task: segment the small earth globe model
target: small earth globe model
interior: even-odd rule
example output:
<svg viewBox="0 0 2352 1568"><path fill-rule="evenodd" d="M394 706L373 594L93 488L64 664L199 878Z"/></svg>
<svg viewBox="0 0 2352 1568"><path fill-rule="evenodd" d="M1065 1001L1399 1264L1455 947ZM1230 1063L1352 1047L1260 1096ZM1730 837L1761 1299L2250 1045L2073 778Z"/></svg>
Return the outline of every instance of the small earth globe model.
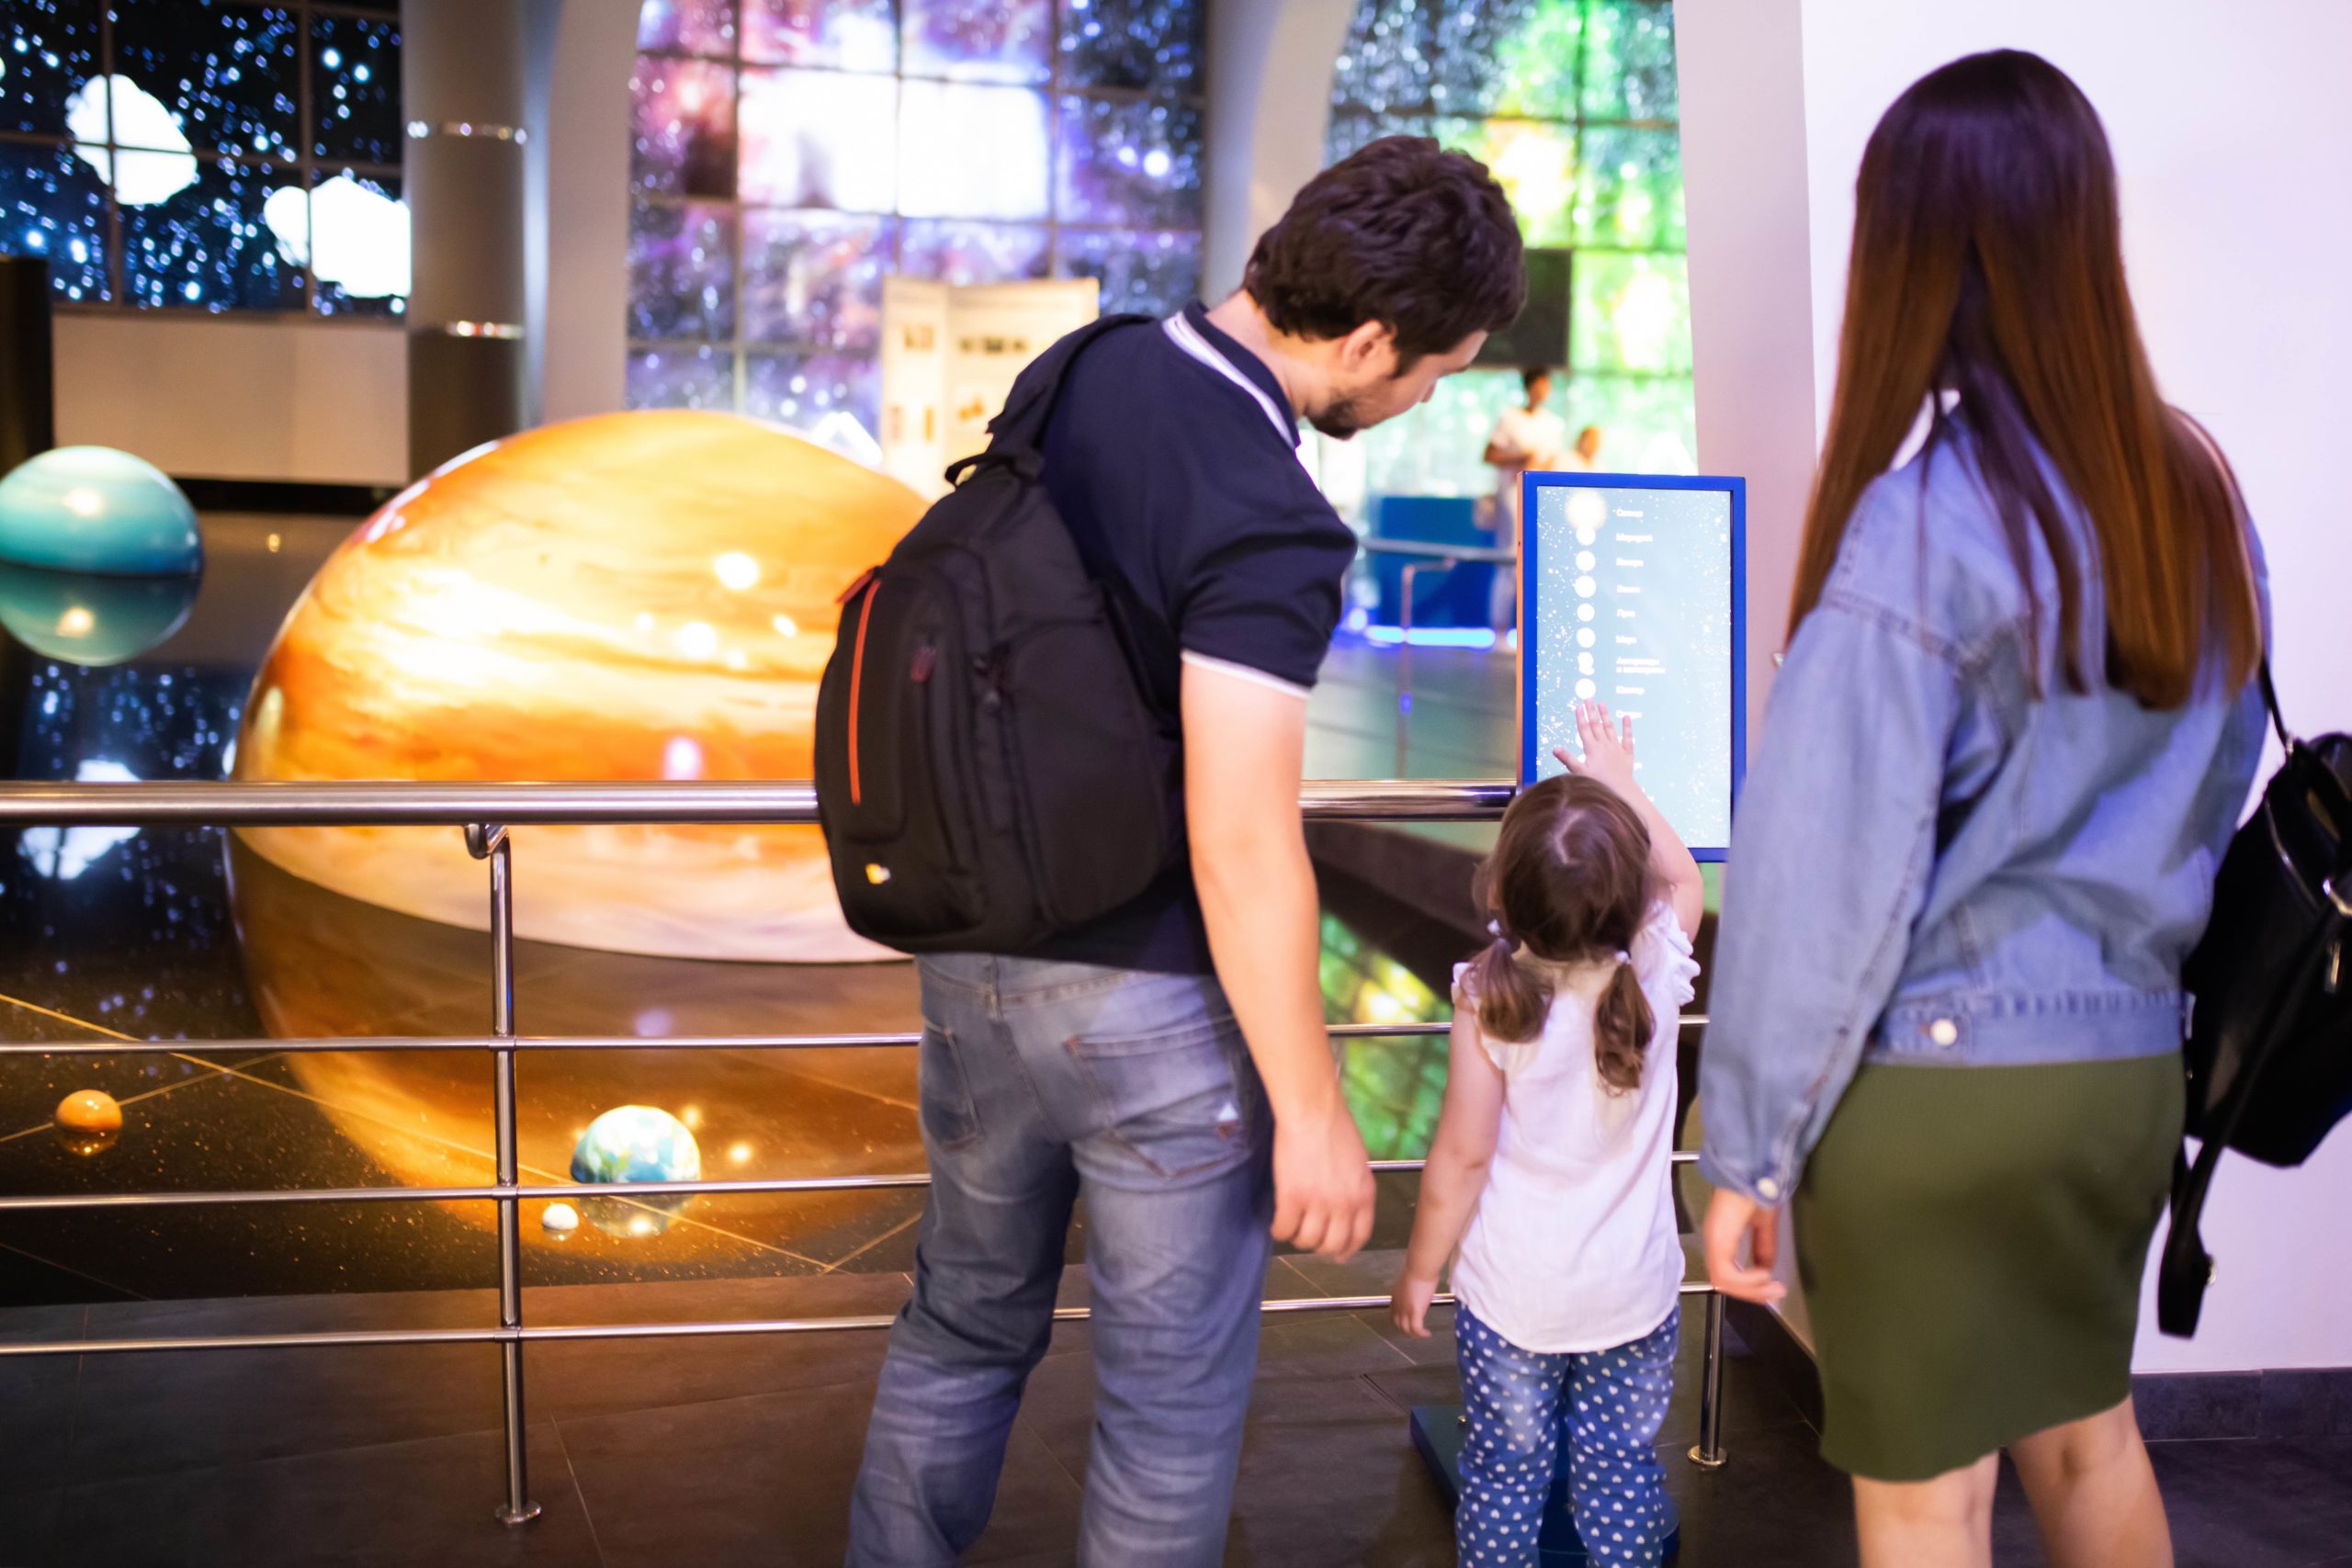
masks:
<svg viewBox="0 0 2352 1568"><path fill-rule="evenodd" d="M572 1155L571 1173L574 1182L618 1184L700 1180L703 1172L700 1153L693 1133L677 1118L662 1109L626 1104L599 1115L583 1133ZM659 1235L690 1199L685 1195L666 1194L623 1201L589 1199L583 1206L590 1223L611 1235Z"/></svg>

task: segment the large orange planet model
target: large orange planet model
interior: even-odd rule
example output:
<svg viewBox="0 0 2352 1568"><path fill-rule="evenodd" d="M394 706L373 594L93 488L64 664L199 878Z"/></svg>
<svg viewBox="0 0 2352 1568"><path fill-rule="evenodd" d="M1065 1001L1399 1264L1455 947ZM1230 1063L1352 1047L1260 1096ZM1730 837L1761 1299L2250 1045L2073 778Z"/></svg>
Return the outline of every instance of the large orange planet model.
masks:
<svg viewBox="0 0 2352 1568"><path fill-rule="evenodd" d="M330 558L293 610L256 677L238 741L233 776L249 780L791 780L809 777L816 686L837 629L836 596L912 526L925 504L910 489L781 430L726 413L650 411L573 421L517 435L457 460L389 502ZM520 829L514 835L516 921L520 935L578 946L707 958L828 961L890 956L848 932L831 890L820 839L814 828L612 827ZM487 924L486 877L454 828L245 829L256 852L302 879L404 912L478 929Z"/></svg>

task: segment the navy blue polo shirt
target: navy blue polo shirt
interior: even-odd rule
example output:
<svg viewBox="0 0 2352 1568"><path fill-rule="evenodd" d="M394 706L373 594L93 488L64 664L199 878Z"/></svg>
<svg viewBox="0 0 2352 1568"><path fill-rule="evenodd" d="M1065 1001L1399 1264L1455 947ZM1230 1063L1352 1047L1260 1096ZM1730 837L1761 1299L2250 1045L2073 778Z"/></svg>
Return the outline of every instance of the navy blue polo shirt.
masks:
<svg viewBox="0 0 2352 1568"><path fill-rule="evenodd" d="M1322 495L1300 460L1298 429L1278 381L1264 364L1212 324L1197 302L1174 319L1112 331L1089 347L1070 368L1044 437L1044 481L1094 576L1118 599L1136 653L1142 686L1169 735L1179 734L1182 664L1197 660L1295 692L1303 699L1315 682L1340 614L1343 582L1357 540ZM1166 973L1209 974L1214 970L1188 857L1130 904L1022 955ZM1171 819L1183 821L1181 781Z"/></svg>

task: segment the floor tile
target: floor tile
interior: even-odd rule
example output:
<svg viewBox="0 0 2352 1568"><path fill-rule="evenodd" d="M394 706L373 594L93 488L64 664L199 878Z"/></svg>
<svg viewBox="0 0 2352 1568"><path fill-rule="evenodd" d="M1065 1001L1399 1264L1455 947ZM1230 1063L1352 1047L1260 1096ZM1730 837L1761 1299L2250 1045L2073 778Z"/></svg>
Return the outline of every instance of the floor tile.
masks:
<svg viewBox="0 0 2352 1568"><path fill-rule="evenodd" d="M1261 1384L1252 1404L1226 1562L1229 1568L1337 1568L1365 1563L1395 1568L1452 1562L1452 1512L1411 1442L1407 1421L1361 1380L1342 1377Z"/></svg>
<svg viewBox="0 0 2352 1568"><path fill-rule="evenodd" d="M563 1423L563 1437L609 1568L672 1568L681 1563L839 1564L845 1545L849 1501L874 1389L870 1378L822 1387ZM1075 1537L1080 1491L1034 1432L1023 1424L1013 1433L992 1526L972 1560L1012 1560L1064 1549Z"/></svg>
<svg viewBox="0 0 2352 1568"><path fill-rule="evenodd" d="M554 1427L541 1424L529 1433L530 1496L544 1512L526 1528L509 1529L492 1516L503 1487L503 1439L493 1430L83 1486L62 1492L55 1530L41 1562L77 1568L409 1568L599 1567L600 1555Z"/></svg>
<svg viewBox="0 0 2352 1568"><path fill-rule="evenodd" d="M1680 1562L1687 1568L1845 1568L1856 1562L1849 1482L1820 1460L1810 1427L1773 1427L1741 1439L1724 1468L1710 1472L1675 1461L1679 1450L1666 1454L1668 1488L1681 1510L1683 1538Z"/></svg>
<svg viewBox="0 0 2352 1568"><path fill-rule="evenodd" d="M2301 1568L2343 1551L2352 1540L2352 1438L2152 1443L2149 1449L2174 1530L2177 1557L2182 1568Z"/></svg>
<svg viewBox="0 0 2352 1568"><path fill-rule="evenodd" d="M0 1510L17 1515L20 1525L35 1506L24 1500L60 1485L66 1479L65 1458L71 1436L74 1402L81 1359L68 1354L0 1358ZM79 1339L86 1310L78 1306L17 1307L0 1313L0 1342L17 1343ZM0 1543L11 1538L0 1532Z"/></svg>
<svg viewBox="0 0 2352 1568"><path fill-rule="evenodd" d="M16 1494L0 1487L0 1568L27 1568L40 1561L51 1531L60 1499L55 1490Z"/></svg>
<svg viewBox="0 0 2352 1568"><path fill-rule="evenodd" d="M2135 1379L2132 1392L2143 1435L2147 1440L2251 1438L2261 1436L2263 1373L2251 1371L2211 1374L2175 1374Z"/></svg>
<svg viewBox="0 0 2352 1568"><path fill-rule="evenodd" d="M101 1354L83 1358L69 1463L73 1482L85 1484L456 1436L497 1427L503 1418L498 1347L487 1344L435 1345ZM120 1303L92 1309L92 1338L481 1326L496 1321L490 1293L416 1292L404 1296L262 1298L228 1302Z"/></svg>
<svg viewBox="0 0 2352 1568"><path fill-rule="evenodd" d="M633 1411L830 1385L876 1375L887 1347L887 1330L848 1330L741 1336L538 1342L526 1348L531 1416L568 1422ZM824 1276L649 1284L628 1287L561 1287L529 1292L526 1303L526 1321L562 1325L893 1315L907 1298L911 1280L894 1274Z"/></svg>

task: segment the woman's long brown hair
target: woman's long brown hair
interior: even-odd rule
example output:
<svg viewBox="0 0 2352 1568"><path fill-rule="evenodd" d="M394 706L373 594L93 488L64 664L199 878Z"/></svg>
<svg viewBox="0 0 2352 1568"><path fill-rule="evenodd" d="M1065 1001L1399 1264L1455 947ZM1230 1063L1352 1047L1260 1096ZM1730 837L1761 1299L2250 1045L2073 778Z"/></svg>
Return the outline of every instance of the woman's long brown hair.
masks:
<svg viewBox="0 0 2352 1568"><path fill-rule="evenodd" d="M1915 83L1879 122L1861 162L1838 380L1826 448L1809 510L1792 603L1791 634L1819 602L1862 491L1890 467L1924 406L1938 398L1931 444L1954 434L1940 396L1951 395L2033 607L2036 639L2044 612L2035 584L2031 526L2053 558L2059 587L2059 667L2070 689L2086 691L2085 594L2102 594L2105 682L2152 709L2174 709L2189 698L2216 637L2234 687L2249 678L2261 652L2261 630L2236 482L2202 432L2162 400L2137 329L2121 259L2118 189L2110 151L2094 107L2066 74L2033 54L2004 51L1960 59ZM2085 561L2036 453L2046 457L2091 523L2098 558Z"/></svg>
<svg viewBox="0 0 2352 1568"><path fill-rule="evenodd" d="M1556 989L1557 972L1528 958L1553 965L1612 961L1632 948L1653 901L1649 835L1640 818L1623 798L1592 779L1573 775L1550 777L1521 794L1505 813L1495 851L1480 870L1476 896L1494 919L1496 940L1475 963L1469 988L1484 1032L1496 1041L1520 1043L1534 1039L1544 1026ZM1595 1051L1598 1074L1610 1091L1622 1095L1639 1088L1657 1021L1631 962L1617 962L1595 1005Z"/></svg>

